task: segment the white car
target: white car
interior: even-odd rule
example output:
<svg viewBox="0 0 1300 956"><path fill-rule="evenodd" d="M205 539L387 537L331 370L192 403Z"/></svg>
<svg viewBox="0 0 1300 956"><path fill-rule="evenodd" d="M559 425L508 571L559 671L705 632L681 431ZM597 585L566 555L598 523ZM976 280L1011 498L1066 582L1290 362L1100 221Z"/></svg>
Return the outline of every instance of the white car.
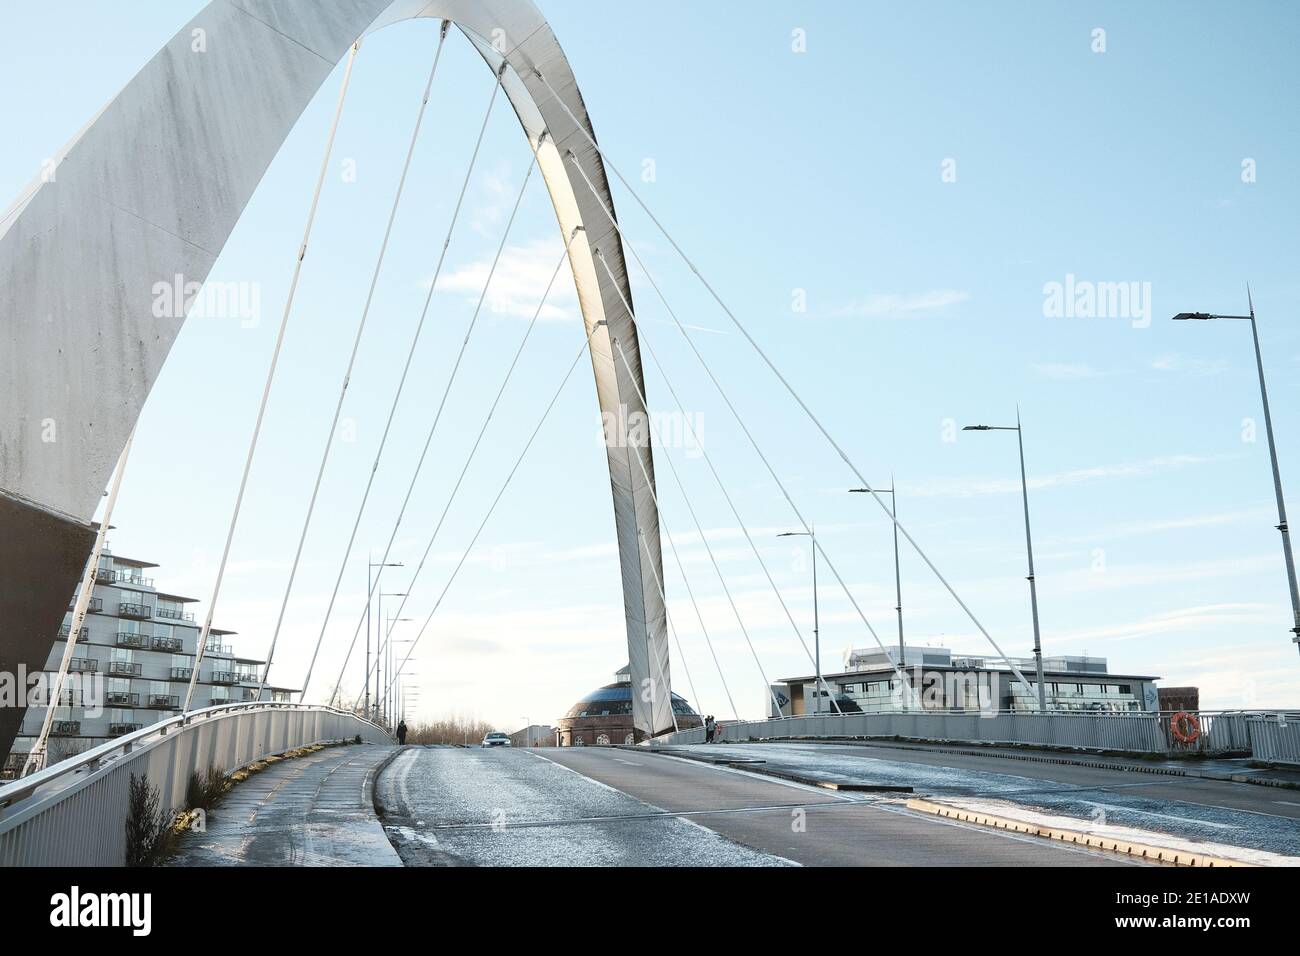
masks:
<svg viewBox="0 0 1300 956"><path fill-rule="evenodd" d="M511 742L509 736L502 732L489 732L483 739L481 746L486 748L489 747L511 747Z"/></svg>

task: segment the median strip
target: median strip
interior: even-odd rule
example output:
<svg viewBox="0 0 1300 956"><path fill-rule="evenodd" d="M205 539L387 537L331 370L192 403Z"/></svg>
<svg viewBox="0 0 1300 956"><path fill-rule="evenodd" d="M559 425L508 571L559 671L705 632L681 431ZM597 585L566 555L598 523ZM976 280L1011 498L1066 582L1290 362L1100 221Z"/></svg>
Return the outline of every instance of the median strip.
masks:
<svg viewBox="0 0 1300 956"><path fill-rule="evenodd" d="M1043 838L1094 849L1098 849L1148 861L1188 867L1251 867L1255 864L1229 858L1159 846L1113 837L1106 837L1081 831L1039 824L1016 818L969 810L924 799L914 798L906 802L907 808L945 818Z"/></svg>

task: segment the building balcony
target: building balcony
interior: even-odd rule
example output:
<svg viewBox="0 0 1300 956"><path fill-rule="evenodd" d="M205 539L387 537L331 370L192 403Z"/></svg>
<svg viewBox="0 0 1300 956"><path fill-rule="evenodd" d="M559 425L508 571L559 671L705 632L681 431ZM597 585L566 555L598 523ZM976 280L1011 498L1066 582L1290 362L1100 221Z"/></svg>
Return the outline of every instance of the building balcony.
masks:
<svg viewBox="0 0 1300 956"><path fill-rule="evenodd" d="M135 633L123 631L119 631L116 636L116 645L122 647L140 649L149 649L151 640L149 635Z"/></svg>
<svg viewBox="0 0 1300 956"><path fill-rule="evenodd" d="M107 691L105 695L104 703L109 706L114 707L136 707L139 703L139 694L135 693L115 691Z"/></svg>
<svg viewBox="0 0 1300 956"><path fill-rule="evenodd" d="M90 613L101 613L103 610L103 603L102 598L96 597L92 597L88 603L87 611ZM74 610L75 604L71 604L68 609L70 611Z"/></svg>
<svg viewBox="0 0 1300 956"><path fill-rule="evenodd" d="M98 671L98 661L90 658L79 658L75 657L71 659L69 668L71 672L88 673L94 673Z"/></svg>
<svg viewBox="0 0 1300 956"><path fill-rule="evenodd" d="M188 681L192 678L193 671L193 667L172 667L170 671L170 679L174 681Z"/></svg>
<svg viewBox="0 0 1300 956"><path fill-rule="evenodd" d="M123 570L120 569L113 572L113 582L121 585L136 586L151 588L154 586L154 579L146 577L135 571Z"/></svg>
<svg viewBox="0 0 1300 956"><path fill-rule="evenodd" d="M175 608L159 607L156 613L157 617L165 619L193 622L195 621L195 615L191 612L186 612L180 609Z"/></svg>
<svg viewBox="0 0 1300 956"><path fill-rule="evenodd" d="M238 675L234 672L230 671L214 671L211 676L210 682L214 684L222 684L229 685L237 683L238 679Z"/></svg>
<svg viewBox="0 0 1300 956"><path fill-rule="evenodd" d="M108 661L107 673L111 675L140 676L142 672L142 666L140 663L125 661Z"/></svg>
<svg viewBox="0 0 1300 956"><path fill-rule="evenodd" d="M116 573L113 569L100 567L96 569L95 578L95 582L102 584L111 584L115 582L116 578Z"/></svg>
<svg viewBox="0 0 1300 956"><path fill-rule="evenodd" d="M214 695L210 697L209 706L216 706L230 704L236 702L228 695L223 695Z"/></svg>
<svg viewBox="0 0 1300 956"><path fill-rule="evenodd" d="M135 732L141 729L143 725L139 723L124 722L122 723L110 723L109 728L109 734L113 736L119 736Z"/></svg>
<svg viewBox="0 0 1300 956"><path fill-rule="evenodd" d="M156 709L174 710L179 709L179 699L178 695L152 694L148 697L147 705L149 708Z"/></svg>
<svg viewBox="0 0 1300 956"><path fill-rule="evenodd" d="M50 732L51 736L75 736L80 734L80 721L72 720L53 721Z"/></svg>
<svg viewBox="0 0 1300 956"><path fill-rule="evenodd" d="M68 623L60 627L58 634L58 640L65 640L71 635L71 627ZM83 626L78 631L77 641L84 641L88 635L88 628Z"/></svg>
<svg viewBox="0 0 1300 956"><path fill-rule="evenodd" d="M183 642L181 638L176 637L154 636L152 640L152 646L154 650L177 652L183 650Z"/></svg>
<svg viewBox="0 0 1300 956"><path fill-rule="evenodd" d="M133 603L124 603L118 603L117 614L122 617L141 619L147 619L153 616L153 612L152 608L146 605Z"/></svg>

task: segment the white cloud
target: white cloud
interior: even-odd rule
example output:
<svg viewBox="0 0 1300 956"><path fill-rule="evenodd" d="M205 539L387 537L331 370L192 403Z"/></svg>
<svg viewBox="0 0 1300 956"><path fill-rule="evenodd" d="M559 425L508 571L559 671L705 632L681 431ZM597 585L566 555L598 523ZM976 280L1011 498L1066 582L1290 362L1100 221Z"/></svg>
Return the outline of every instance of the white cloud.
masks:
<svg viewBox="0 0 1300 956"><path fill-rule="evenodd" d="M479 186L486 198L475 207L471 219L471 227L482 235L498 235L497 225L503 222L506 214L513 204L517 190L509 184L510 166L509 162L502 162L483 173Z"/></svg>
<svg viewBox="0 0 1300 956"><path fill-rule="evenodd" d="M464 294L469 302L477 302L491 273L492 279L485 301L485 308L493 314L531 319L536 312L563 252L563 243L558 236L552 239L536 239L520 245L507 245L493 274L491 256L460 267L442 276L437 284L440 291ZM540 320L568 320L578 315L576 291L568 268L561 267L540 314ZM428 278L422 284L428 288Z"/></svg>
<svg viewBox="0 0 1300 956"><path fill-rule="evenodd" d="M970 294L962 290L938 289L915 293L882 293L869 295L857 301L835 308L828 314L832 317L892 318L939 311L969 300Z"/></svg>
<svg viewBox="0 0 1300 956"><path fill-rule="evenodd" d="M1255 521L1268 520L1271 514L1266 508L1246 511L1233 511L1168 519L1159 519L1113 526L1087 535L1066 539L1073 543L1080 543L1154 534L1171 531L1245 523Z"/></svg>
<svg viewBox="0 0 1300 956"><path fill-rule="evenodd" d="M1216 458L1183 454L1160 457L1134 462L1095 466L1028 478L1028 484L1031 489L1043 489L1113 478L1148 476L1159 472L1217 460ZM943 478L925 481L909 488L911 495L931 497L970 497L995 494L1021 493L1020 479L951 479Z"/></svg>
<svg viewBox="0 0 1300 956"><path fill-rule="evenodd" d="M1155 371L1187 374L1200 376L1217 374L1229 368L1229 363L1224 359L1204 359L1192 357L1176 353L1172 353L1156 357L1149 365Z"/></svg>

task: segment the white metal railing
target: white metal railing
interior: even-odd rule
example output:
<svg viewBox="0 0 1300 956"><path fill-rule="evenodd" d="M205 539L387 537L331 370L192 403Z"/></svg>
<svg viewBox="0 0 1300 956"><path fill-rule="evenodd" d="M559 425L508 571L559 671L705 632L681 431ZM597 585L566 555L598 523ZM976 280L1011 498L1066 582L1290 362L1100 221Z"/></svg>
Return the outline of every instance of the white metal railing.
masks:
<svg viewBox="0 0 1300 956"><path fill-rule="evenodd" d="M264 702L209 707L153 724L0 787L0 866L45 865L80 866L122 866L125 860L125 825L128 813L130 775L144 776L159 790L161 806L182 808L191 774L215 767L227 773L267 756L307 745L361 738L364 743L387 744L393 740L381 727L355 714L325 706Z"/></svg>
<svg viewBox="0 0 1300 956"><path fill-rule="evenodd" d="M715 739L724 742L830 737L893 737L961 743L1025 745L1172 755L1194 753L1206 754L1251 753L1257 722L1284 712L1266 711L1109 712L1051 711L1042 713L1017 711L893 711L872 713L807 715L763 720L719 723ZM654 738L656 744L704 743L704 728L693 728ZM1191 714L1195 723L1180 718L1176 729L1170 723L1178 714ZM1299 717L1289 726L1300 727ZM1294 738L1300 747L1300 729Z"/></svg>
<svg viewBox="0 0 1300 956"><path fill-rule="evenodd" d="M1252 746L1252 756L1258 760L1300 766L1300 713L1293 713L1251 717L1246 723Z"/></svg>

